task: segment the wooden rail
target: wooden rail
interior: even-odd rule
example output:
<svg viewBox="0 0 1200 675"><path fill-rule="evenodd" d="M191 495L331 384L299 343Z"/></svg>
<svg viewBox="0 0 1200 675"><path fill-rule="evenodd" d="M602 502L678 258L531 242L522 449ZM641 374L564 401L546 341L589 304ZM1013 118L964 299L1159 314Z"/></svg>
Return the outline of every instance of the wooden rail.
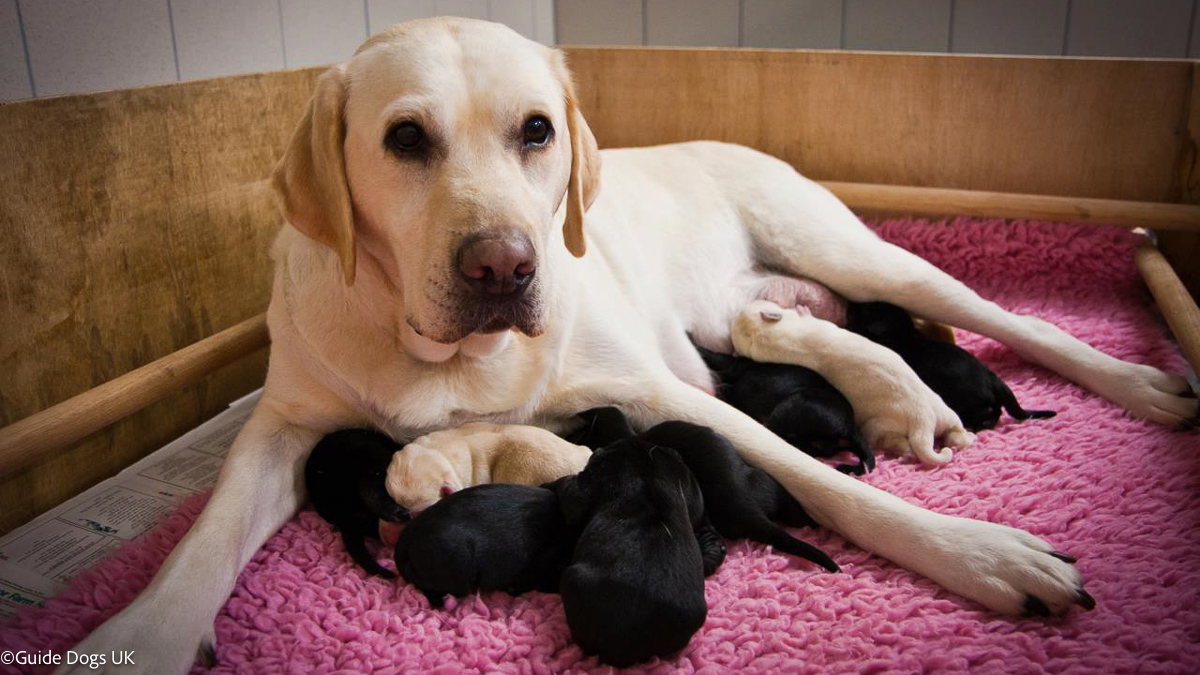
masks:
<svg viewBox="0 0 1200 675"><path fill-rule="evenodd" d="M259 315L6 427L0 430L0 478L57 451L63 449L224 366L269 345L265 315ZM926 215L963 215L1052 220L1155 229L1200 231L1200 206L927 188L836 182L823 182L827 188L854 209ZM1157 248L1147 240L1136 253L1137 265L1193 368L1200 370L1200 310Z"/></svg>
<svg viewBox="0 0 1200 675"><path fill-rule="evenodd" d="M63 449L165 397L176 390L196 382L217 369L266 347L269 342L265 313L249 319L10 425L0 429L0 477L8 475L56 451Z"/></svg>
<svg viewBox="0 0 1200 675"><path fill-rule="evenodd" d="M923 215L956 215L1001 217L1112 225L1129 228L1140 227L1156 230L1200 231L1200 206L1181 204L1049 196L1025 194L826 181L820 183L855 210Z"/></svg>

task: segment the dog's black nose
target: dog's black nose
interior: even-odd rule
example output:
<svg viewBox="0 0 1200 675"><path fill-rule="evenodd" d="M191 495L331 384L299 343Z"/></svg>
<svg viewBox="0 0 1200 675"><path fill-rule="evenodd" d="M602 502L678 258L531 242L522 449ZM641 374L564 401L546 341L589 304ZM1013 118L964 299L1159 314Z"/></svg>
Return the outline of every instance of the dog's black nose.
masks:
<svg viewBox="0 0 1200 675"><path fill-rule="evenodd" d="M526 234L520 232L510 231L498 233L485 233L468 238L458 249L457 261L463 280L477 293L499 299L519 296L528 286L536 271L534 247Z"/></svg>

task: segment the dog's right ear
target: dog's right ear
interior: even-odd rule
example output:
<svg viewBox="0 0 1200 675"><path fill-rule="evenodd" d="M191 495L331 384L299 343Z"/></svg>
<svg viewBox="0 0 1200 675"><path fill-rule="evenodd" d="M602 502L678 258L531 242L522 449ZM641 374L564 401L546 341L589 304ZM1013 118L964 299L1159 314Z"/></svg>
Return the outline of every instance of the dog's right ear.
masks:
<svg viewBox="0 0 1200 675"><path fill-rule="evenodd" d="M354 226L344 161L345 122L344 109L347 96L346 75L341 65L330 68L318 78L316 89L304 116L294 132L284 154L274 169L272 183L285 219L301 233L333 250L338 256L346 285L353 284L356 270Z"/></svg>
<svg viewBox="0 0 1200 675"><path fill-rule="evenodd" d="M554 492L557 498L561 514L569 527L581 527L590 516L592 510L591 495L586 485L581 485L578 474L561 478L543 486Z"/></svg>

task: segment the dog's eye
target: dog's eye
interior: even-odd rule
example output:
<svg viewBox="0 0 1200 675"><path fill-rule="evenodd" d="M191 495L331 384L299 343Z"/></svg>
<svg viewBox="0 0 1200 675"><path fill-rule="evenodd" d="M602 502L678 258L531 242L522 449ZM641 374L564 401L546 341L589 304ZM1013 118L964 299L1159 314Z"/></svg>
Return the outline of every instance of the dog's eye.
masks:
<svg viewBox="0 0 1200 675"><path fill-rule="evenodd" d="M534 147L546 145L552 137L553 129L550 122L546 117L540 115L536 115L526 120L523 130L523 145L527 147Z"/></svg>
<svg viewBox="0 0 1200 675"><path fill-rule="evenodd" d="M390 129L386 138L387 145L394 151L400 153L413 153L422 149L426 144L426 134L420 126L412 122L401 122Z"/></svg>

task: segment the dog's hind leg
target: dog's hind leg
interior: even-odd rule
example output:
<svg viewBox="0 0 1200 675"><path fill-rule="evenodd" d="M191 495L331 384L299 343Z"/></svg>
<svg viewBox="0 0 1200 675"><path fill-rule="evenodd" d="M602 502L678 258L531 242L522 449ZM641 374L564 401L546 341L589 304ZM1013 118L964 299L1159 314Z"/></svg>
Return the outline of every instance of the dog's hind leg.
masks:
<svg viewBox="0 0 1200 675"><path fill-rule="evenodd" d="M767 472L787 489L816 521L841 533L856 544L934 580L947 589L973 599L997 611L1016 615L1024 611L1028 597L1034 597L1054 613L1065 613L1075 602L1088 607L1090 597L1083 592L1080 575L1049 543L1015 528L969 519L932 513L848 476L796 450L740 411L683 383L666 373L649 382L631 382L615 387L608 381L603 395L618 397L643 426L674 419L709 426L731 442L745 460Z"/></svg>
<svg viewBox="0 0 1200 675"><path fill-rule="evenodd" d="M1154 367L1126 362L1096 350L1049 323L1031 316L1015 315L982 298L968 287L919 257L880 239L867 229L850 210L822 186L800 176L787 163L763 160L753 182L731 174L727 179L740 183L732 188L743 193L742 221L749 233L761 262L786 272L815 279L852 301L882 300L897 304L921 317L979 333L1007 344L1023 357L1055 371L1139 416L1162 424L1185 425L1196 418L1200 403L1192 395L1185 378L1162 372Z"/></svg>
<svg viewBox="0 0 1200 675"><path fill-rule="evenodd" d="M198 655L212 649L204 640L211 637L213 620L231 592L240 571L262 544L298 509L304 498L303 461L323 432L288 424L272 400L264 397L234 441L209 502L186 535L173 550L146 589L131 604L96 629L74 649L78 653L104 653L116 649L132 649L136 654L136 666L120 669L122 673L170 674L187 672ZM96 673L83 666L65 667L59 673Z"/></svg>

